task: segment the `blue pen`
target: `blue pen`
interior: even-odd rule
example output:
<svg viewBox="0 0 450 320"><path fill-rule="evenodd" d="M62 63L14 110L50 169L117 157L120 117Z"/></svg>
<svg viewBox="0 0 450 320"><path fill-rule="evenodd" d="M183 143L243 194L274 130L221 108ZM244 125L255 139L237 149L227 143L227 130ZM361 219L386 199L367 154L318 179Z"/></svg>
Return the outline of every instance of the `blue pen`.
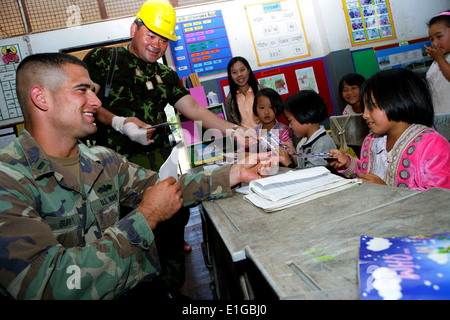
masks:
<svg viewBox="0 0 450 320"><path fill-rule="evenodd" d="M317 158L332 159L336 159L332 157L331 158L329 153L289 153L289 155L293 157L308 158Z"/></svg>

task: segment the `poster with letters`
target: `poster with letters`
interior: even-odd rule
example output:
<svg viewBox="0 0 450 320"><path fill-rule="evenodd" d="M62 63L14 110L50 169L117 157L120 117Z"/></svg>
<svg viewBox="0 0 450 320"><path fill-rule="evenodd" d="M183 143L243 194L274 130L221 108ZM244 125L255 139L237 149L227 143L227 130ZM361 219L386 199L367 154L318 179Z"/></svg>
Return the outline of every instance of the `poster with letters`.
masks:
<svg viewBox="0 0 450 320"><path fill-rule="evenodd" d="M245 6L245 9L259 66L282 62L283 61L310 56L310 52L299 7L297 0L281 0L249 5Z"/></svg>
<svg viewBox="0 0 450 320"><path fill-rule="evenodd" d="M221 10L207 12L178 17L175 32L177 36L177 41L170 45L171 54L178 74L180 78L188 76L192 73L197 73L199 77L226 72L228 62L232 54Z"/></svg>

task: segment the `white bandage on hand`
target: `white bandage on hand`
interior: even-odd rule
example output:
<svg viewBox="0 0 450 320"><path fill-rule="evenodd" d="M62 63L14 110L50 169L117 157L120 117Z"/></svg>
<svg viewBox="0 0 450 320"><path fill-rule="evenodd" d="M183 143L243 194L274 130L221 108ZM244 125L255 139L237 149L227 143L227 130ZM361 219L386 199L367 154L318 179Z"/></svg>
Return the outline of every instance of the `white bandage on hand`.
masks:
<svg viewBox="0 0 450 320"><path fill-rule="evenodd" d="M127 123L122 126L123 134L127 136L131 140L138 143L142 145L148 145L147 133L147 129L146 128L142 128L138 126L134 123L133 122L129 122Z"/></svg>
<svg viewBox="0 0 450 320"><path fill-rule="evenodd" d="M147 129L139 127L135 123L131 122L124 124L124 123L127 118L125 117L114 116L112 120L112 127L117 131L125 135L133 141L138 143L142 145L148 145L147 133Z"/></svg>
<svg viewBox="0 0 450 320"><path fill-rule="evenodd" d="M113 128L117 131L123 134L124 134L123 129L124 121L127 119L124 117L114 116L112 120L112 128Z"/></svg>

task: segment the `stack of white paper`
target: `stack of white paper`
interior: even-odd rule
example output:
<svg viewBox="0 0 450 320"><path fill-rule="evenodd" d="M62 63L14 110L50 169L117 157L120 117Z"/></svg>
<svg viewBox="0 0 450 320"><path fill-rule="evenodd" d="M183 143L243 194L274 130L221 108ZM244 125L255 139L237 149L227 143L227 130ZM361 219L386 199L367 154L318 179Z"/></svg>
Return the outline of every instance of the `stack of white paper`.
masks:
<svg viewBox="0 0 450 320"><path fill-rule="evenodd" d="M324 167L319 166L311 168L299 170L293 170L285 173L256 180L250 182L249 187L251 194L244 196L245 199L268 212L272 212L293 206L332 193L360 184L362 180L356 179L348 179L333 174Z"/></svg>

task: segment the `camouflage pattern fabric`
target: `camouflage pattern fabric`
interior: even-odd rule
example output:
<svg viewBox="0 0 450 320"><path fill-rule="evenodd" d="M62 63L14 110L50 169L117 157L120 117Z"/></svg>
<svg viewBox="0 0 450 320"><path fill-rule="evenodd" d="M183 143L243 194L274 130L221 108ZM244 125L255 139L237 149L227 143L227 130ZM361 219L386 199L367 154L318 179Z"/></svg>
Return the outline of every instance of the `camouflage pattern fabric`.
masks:
<svg viewBox="0 0 450 320"><path fill-rule="evenodd" d="M131 163L124 157L104 147L88 147L79 143L82 183L64 167L51 161L28 132L24 129L21 136L0 151L0 292L16 299L111 299L133 287L140 281L149 280L160 273L160 267L153 233L142 214L135 210L120 220L119 204L136 208L146 188L158 182L157 174ZM206 199L222 198L233 194L229 185L229 166L215 170L180 178L185 203L189 204Z"/></svg>
<svg viewBox="0 0 450 320"><path fill-rule="evenodd" d="M106 109L118 116L129 117L136 117L149 124L158 124L166 121L166 115L164 109L167 104L174 106L177 101L189 93L182 84L176 72L167 66L159 63L148 63L140 59L123 47L119 47L109 96L105 98L104 93L108 72L111 64L112 54L112 48L97 48L90 51L83 60L87 65L91 79L101 86L98 95ZM152 170L157 171L172 152L168 142L168 136L171 132L168 126L157 129L152 136L155 142L146 147L132 141L127 137L117 132L113 128L97 123L98 129L96 135L87 138L99 145L106 146L127 157L132 162ZM179 289L184 282L185 274L185 261L182 238L178 247L173 243L172 238L184 237L185 222L177 216L189 214L189 210L185 211L177 214L175 223L161 225L157 227L158 249L165 254L161 261L164 277L164 282L172 289ZM149 90L146 84L147 80L151 82L153 89Z"/></svg>
<svg viewBox="0 0 450 320"><path fill-rule="evenodd" d="M169 67L159 63L147 63L140 59L123 47L119 47L113 80L108 98L104 99L104 90L111 59L112 52L111 48L99 48L91 50L84 59L87 65L91 79L101 86L98 96L102 101L104 107L116 115L126 117L136 117L149 124L158 124L166 121L166 115L164 109L168 103L173 106L178 100L189 93L183 86L177 74ZM126 157L147 154L152 164L151 170L158 170L164 160L159 149L168 147L167 137L171 130L168 126L157 129L151 138L156 142L146 147L132 141L127 137L117 132L110 127L98 125L99 129L93 138L98 144L107 146ZM153 89L149 90L146 84L147 80L152 83ZM143 75L137 76L137 70L141 70Z"/></svg>

